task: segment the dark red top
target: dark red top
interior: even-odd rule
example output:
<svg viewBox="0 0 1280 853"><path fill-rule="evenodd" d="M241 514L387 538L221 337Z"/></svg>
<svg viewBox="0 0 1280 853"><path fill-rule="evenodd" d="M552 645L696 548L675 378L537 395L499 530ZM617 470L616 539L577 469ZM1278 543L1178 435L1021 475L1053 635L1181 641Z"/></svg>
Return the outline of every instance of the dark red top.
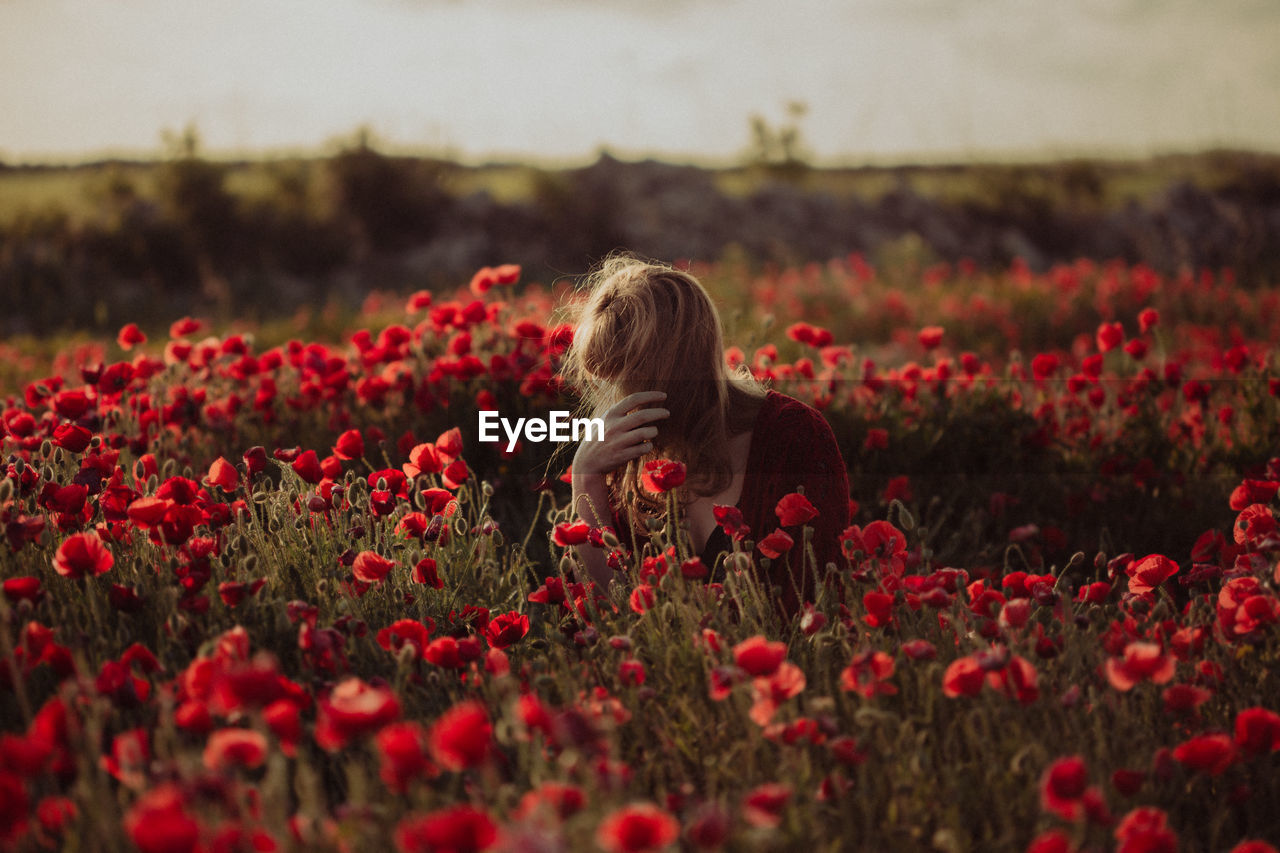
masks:
<svg viewBox="0 0 1280 853"><path fill-rule="evenodd" d="M815 409L778 391L768 390L754 423L741 495L737 505L750 532L747 537L757 542L781 527L775 509L780 499L800 487L820 514L807 524L814 528L812 543L820 573L829 561L842 568L839 535L850 525L848 473L829 424ZM813 600L816 587L813 567L804 564L802 528L798 525L783 529L796 541L791 549L770 562L769 579L778 589L782 609L791 617L799 611L801 601ZM720 551L730 550L729 540L721 528L716 527L701 556L709 569ZM634 547L636 532L623 522L614 506L612 524L626 546ZM763 556L757 546L756 560Z"/></svg>

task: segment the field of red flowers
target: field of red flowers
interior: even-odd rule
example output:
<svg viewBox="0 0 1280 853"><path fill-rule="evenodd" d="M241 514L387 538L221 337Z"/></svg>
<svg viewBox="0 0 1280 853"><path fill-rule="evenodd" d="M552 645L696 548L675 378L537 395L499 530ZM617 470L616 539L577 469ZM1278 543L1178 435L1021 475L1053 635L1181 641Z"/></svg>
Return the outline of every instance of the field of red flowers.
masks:
<svg viewBox="0 0 1280 853"><path fill-rule="evenodd" d="M2 413L0 660L0 838L12 849L184 851L349 850L980 850L1263 851L1280 843L1280 721L1277 491L1280 487L1280 290L1217 271L1169 277L1119 263L983 272L965 265L877 270L856 256L820 266L753 273L730 264L696 268L726 314L729 360L823 411L849 464L853 521L817 598L793 624L782 623L755 574L767 561L804 559L808 501L784 499L774 531L725 526L736 544L718 584L667 525L637 554L619 556L619 582L604 590L575 583L574 543L616 540L568 519L567 451L477 442L477 410L522 417L568 406L557 372L574 330L556 319L565 291L522 282L516 265L486 268L455 293L373 300L340 342L292 340L272 346L183 317L165 333L126 326L115 342L71 346L51 362L8 348Z"/></svg>

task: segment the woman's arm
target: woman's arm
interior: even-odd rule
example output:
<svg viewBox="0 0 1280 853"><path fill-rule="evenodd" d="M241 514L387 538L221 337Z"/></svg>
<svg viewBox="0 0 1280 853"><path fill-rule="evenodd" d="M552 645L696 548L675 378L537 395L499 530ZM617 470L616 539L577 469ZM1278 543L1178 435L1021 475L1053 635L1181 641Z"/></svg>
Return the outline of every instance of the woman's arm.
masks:
<svg viewBox="0 0 1280 853"><path fill-rule="evenodd" d="M602 527L610 522L608 495L603 475L580 474L575 463L572 474L573 494L573 510L575 515L592 527ZM581 562L586 568L591 579L601 588L606 588L613 574L608 566L605 549L587 542L575 547Z"/></svg>
<svg viewBox="0 0 1280 853"><path fill-rule="evenodd" d="M606 411L604 417L604 438L597 441L582 441L572 462L573 514L593 527L603 526L611 521L608 493L605 483L606 474L649 452L653 446L652 440L659 432L651 422L670 416L666 408L642 408L646 404L658 403L667 397L663 391L637 392L624 398ZM575 547L593 582L605 588L612 577L603 548L587 543Z"/></svg>

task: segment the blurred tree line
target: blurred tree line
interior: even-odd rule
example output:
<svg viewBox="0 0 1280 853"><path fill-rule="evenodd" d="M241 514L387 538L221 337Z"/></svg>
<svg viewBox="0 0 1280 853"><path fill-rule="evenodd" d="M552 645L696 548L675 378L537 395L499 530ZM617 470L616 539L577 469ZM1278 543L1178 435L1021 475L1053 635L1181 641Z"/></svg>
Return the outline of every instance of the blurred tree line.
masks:
<svg viewBox="0 0 1280 853"><path fill-rule="evenodd" d="M790 122L776 127L756 117L751 152L739 170L714 170L649 161L624 163L603 152L592 166L560 170L532 170L526 191L501 197L462 179L477 171L446 160L386 155L363 129L328 158L257 163L251 189L236 183L245 166L203 157L195 128L166 136L167 158L144 172L118 164L101 164L88 201L90 215L76 217L54 204L0 219L0 334L42 333L74 327L111 331L126 322L159 325L185 313L222 319L264 319L309 306L357 304L370 291L454 287L482 265L517 261L528 279L547 280L580 273L618 247L665 259L717 260L730 252L756 262L802 263L860 252L888 257L906 240L936 260L970 259L984 266L1003 266L1019 256L1036 269L1082 256L1147 263L1159 270L1231 266L1245 283L1280 273L1280 158L1229 152L1202 155L1212 182L1179 180L1117 204L1107 193L1127 173L1115 164L1078 161L1036 166L971 165L843 170L876 177L886 188L875 196L832 190L839 171L812 168L797 126L804 105L789 106ZM963 196L920 189L921 180L970 186Z"/></svg>

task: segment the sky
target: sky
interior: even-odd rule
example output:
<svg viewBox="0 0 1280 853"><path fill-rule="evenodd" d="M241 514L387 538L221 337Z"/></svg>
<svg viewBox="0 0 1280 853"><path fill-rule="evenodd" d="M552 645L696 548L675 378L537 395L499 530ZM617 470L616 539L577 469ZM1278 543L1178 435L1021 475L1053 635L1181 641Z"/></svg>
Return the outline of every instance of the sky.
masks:
<svg viewBox="0 0 1280 853"><path fill-rule="evenodd" d="M232 156L327 150L365 126L386 146L472 160L584 161L606 148L616 156L731 163L748 151L753 113L777 127L788 120L787 103L804 103L800 134L814 161L825 163L1143 154L1230 146L1280 152L1280 1L1259 0L619 0L0 0L0 159L9 162L71 161L108 155L158 156L163 133L195 125L208 154Z"/></svg>

